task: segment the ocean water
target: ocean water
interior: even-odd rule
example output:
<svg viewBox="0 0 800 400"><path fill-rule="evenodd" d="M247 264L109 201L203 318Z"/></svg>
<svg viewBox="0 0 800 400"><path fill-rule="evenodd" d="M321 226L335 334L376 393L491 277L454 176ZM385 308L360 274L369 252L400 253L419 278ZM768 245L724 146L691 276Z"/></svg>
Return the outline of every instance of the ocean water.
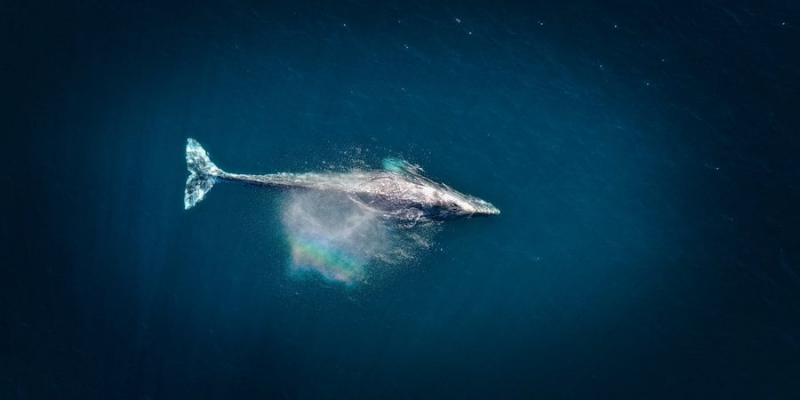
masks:
<svg viewBox="0 0 800 400"><path fill-rule="evenodd" d="M528 5L482 2L241 2L4 2L0 19L3 60L2 215L0 222L0 399L425 399L429 398L654 399L699 398L792 399L800 398L800 113L800 5L790 1L598 2L550 2ZM383 157L399 157L422 166L429 177L497 205L501 215L404 228L383 225L334 199L219 183L197 207L184 211L185 143L190 136L201 142L221 168L240 173L304 172L380 168Z"/></svg>

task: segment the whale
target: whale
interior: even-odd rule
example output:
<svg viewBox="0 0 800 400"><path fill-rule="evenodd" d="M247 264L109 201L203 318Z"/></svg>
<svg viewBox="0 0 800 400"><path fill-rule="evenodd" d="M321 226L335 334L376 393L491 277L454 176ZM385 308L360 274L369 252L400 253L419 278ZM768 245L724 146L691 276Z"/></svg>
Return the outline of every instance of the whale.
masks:
<svg viewBox="0 0 800 400"><path fill-rule="evenodd" d="M442 183L435 182L424 176L422 167L398 158L387 158L382 161L382 169L341 172L276 173L261 175L242 174L225 172L212 162L208 152L194 139L188 137L186 148L186 163L189 174L185 188L184 204L186 211L196 206L217 182L231 182L260 187L296 190L310 190L344 195L356 205L371 213L384 218L401 222L442 221L500 214L500 210L487 201L460 192Z"/></svg>

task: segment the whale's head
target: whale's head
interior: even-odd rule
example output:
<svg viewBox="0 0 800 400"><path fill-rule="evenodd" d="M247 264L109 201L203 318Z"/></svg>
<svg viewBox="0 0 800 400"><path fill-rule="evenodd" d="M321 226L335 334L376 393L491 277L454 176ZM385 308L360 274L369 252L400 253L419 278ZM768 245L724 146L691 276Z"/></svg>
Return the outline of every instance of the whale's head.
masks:
<svg viewBox="0 0 800 400"><path fill-rule="evenodd" d="M466 218L478 216L487 216L500 214L500 210L490 203L479 198L454 191L453 190L441 197L436 207L432 211L430 217L443 220L452 219Z"/></svg>
<svg viewBox="0 0 800 400"><path fill-rule="evenodd" d="M490 203L486 201L473 196L463 195L464 199L458 205L461 216L487 216L500 214L500 210Z"/></svg>

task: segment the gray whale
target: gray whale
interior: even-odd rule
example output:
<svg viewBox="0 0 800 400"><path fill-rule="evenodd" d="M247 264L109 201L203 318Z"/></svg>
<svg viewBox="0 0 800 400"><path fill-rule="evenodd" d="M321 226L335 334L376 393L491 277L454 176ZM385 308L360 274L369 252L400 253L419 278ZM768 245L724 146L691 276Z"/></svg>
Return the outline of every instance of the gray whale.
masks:
<svg viewBox="0 0 800 400"><path fill-rule="evenodd" d="M304 189L339 193L347 195L353 202L367 210L386 218L402 221L448 220L478 216L496 215L501 212L489 202L459 192L443 184L435 182L423 176L421 168L400 159L388 158L383 161L384 169L369 171L306 173L279 173L263 175L236 174L223 171L211 161L208 154L196 140L188 138L186 152L187 168L190 174L186 183L184 204L187 211L202 200L216 182L228 181L263 187Z"/></svg>

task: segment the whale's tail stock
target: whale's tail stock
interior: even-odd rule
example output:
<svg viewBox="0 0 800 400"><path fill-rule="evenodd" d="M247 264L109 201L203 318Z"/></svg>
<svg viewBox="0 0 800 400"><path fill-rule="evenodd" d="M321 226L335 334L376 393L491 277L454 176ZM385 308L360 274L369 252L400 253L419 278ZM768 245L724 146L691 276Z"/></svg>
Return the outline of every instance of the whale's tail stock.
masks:
<svg viewBox="0 0 800 400"><path fill-rule="evenodd" d="M187 210L193 207L204 198L206 194L215 184L218 177L222 172L210 159L208 154L196 140L190 138L187 140L186 153L186 160L189 176L186 182L185 190L184 205Z"/></svg>

